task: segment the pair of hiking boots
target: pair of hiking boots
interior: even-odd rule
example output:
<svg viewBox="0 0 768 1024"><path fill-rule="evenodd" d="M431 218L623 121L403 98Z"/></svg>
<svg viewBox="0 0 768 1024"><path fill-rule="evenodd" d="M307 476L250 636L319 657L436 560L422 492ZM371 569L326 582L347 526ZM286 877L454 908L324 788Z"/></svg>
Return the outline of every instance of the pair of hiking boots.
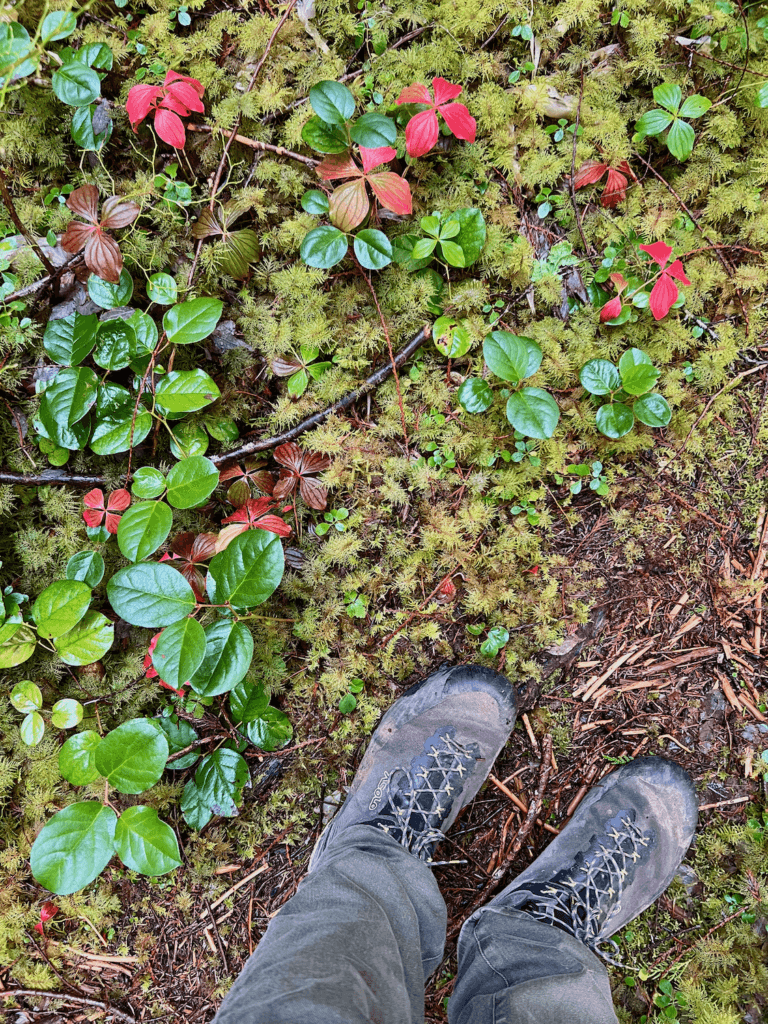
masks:
<svg viewBox="0 0 768 1024"><path fill-rule="evenodd" d="M654 902L671 882L692 841L698 817L696 793L690 776L675 763L659 757L643 757L622 766L604 778L583 799L571 819L545 851L488 904L512 908L573 935L599 955L609 958L601 948L613 935ZM476 665L441 668L402 694L381 718L343 805L324 829L309 860L311 873L329 842L350 825L368 824L381 829L427 864L462 808L475 797L514 728L518 704L514 687L504 676Z"/></svg>

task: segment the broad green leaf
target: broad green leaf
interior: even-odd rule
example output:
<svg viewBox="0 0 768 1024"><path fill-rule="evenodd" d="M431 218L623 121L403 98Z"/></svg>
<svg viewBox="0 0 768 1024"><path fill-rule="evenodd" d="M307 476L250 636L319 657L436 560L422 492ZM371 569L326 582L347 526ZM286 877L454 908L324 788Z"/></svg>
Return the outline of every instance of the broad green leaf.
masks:
<svg viewBox="0 0 768 1024"><path fill-rule="evenodd" d="M137 497L144 499L150 499L155 498L162 494L166 487L165 478L159 470L153 467L147 466L142 466L137 469L133 476L132 493Z"/></svg>
<svg viewBox="0 0 768 1024"><path fill-rule="evenodd" d="M695 141L695 134L693 128L685 121L677 119L671 127L667 137L667 145L669 150L678 160L683 161L688 159L692 152Z"/></svg>
<svg viewBox="0 0 768 1024"><path fill-rule="evenodd" d="M86 66L108 71L113 67L114 56L109 46L105 43L88 43L79 48L75 54L75 59L86 65Z"/></svg>
<svg viewBox="0 0 768 1024"><path fill-rule="evenodd" d="M394 121L384 115L374 112L370 112L362 115L351 127L350 132L352 140L362 147L373 149L394 146L397 138L397 128Z"/></svg>
<svg viewBox="0 0 768 1024"><path fill-rule="evenodd" d="M191 456L175 464L169 472L166 479L168 503L175 508L184 509L196 507L206 500L215 489L219 481L219 472L213 462L202 456Z"/></svg>
<svg viewBox="0 0 768 1024"><path fill-rule="evenodd" d="M42 740L45 730L45 724L41 715L37 712L33 712L26 715L20 726L20 736L23 742L29 746L35 746Z"/></svg>
<svg viewBox="0 0 768 1024"><path fill-rule="evenodd" d="M170 305L176 302L178 291L177 285L175 280L170 274L158 272L150 276L147 283L147 295L150 301L162 305Z"/></svg>
<svg viewBox="0 0 768 1024"><path fill-rule="evenodd" d="M217 604L229 603L235 608L242 609L255 607L265 601L274 591L282 579L284 568L284 552L278 536L265 530L250 530L234 538L225 550L214 556L210 564L206 584L208 594L212 603Z"/></svg>
<svg viewBox="0 0 768 1024"><path fill-rule="evenodd" d="M77 666L92 664L100 659L111 648L114 638L114 625L101 612L89 611L75 627L54 640L54 645L59 656L66 664Z"/></svg>
<svg viewBox="0 0 768 1024"><path fill-rule="evenodd" d="M30 866L34 878L48 890L59 895L65 895L79 891L95 879L106 866L114 853L114 840L117 818L114 811L97 801L86 801L73 804L56 813L40 832L33 845L30 856Z"/></svg>
<svg viewBox="0 0 768 1024"><path fill-rule="evenodd" d="M209 447L209 437L202 425L187 421L173 425L173 434L170 438L170 448L173 455L178 459L187 459L193 456L203 456Z"/></svg>
<svg viewBox="0 0 768 1024"><path fill-rule="evenodd" d="M116 285L103 280L94 274L90 275L87 283L88 293L91 300L104 309L112 309L127 306L133 293L133 281L125 266Z"/></svg>
<svg viewBox="0 0 768 1024"><path fill-rule="evenodd" d="M38 635L44 639L51 639L67 632L75 626L87 612L92 595L91 588L84 582L66 579L52 583L38 597L32 608L32 615L38 628Z"/></svg>
<svg viewBox="0 0 768 1024"><path fill-rule="evenodd" d="M95 766L95 751L101 741L99 734L92 730L86 730L69 737L60 750L58 762L60 772L65 779L74 785L86 785L100 777L100 773Z"/></svg>
<svg viewBox="0 0 768 1024"><path fill-rule="evenodd" d="M331 80L325 80L312 87L309 92L310 103L316 115L328 125L341 125L354 114L355 106L354 97L348 88L342 84Z"/></svg>
<svg viewBox="0 0 768 1024"><path fill-rule="evenodd" d="M37 639L30 627L25 624L17 626L9 626L13 631L11 635L0 644L0 669L12 668L24 663L31 657L35 650Z"/></svg>
<svg viewBox="0 0 768 1024"><path fill-rule="evenodd" d="M616 366L608 361L600 359L595 359L587 362L582 369L579 376L582 385L590 394L601 395L620 390L622 386L621 376Z"/></svg>
<svg viewBox="0 0 768 1024"><path fill-rule="evenodd" d="M98 318L94 313L86 316L74 312L67 317L49 321L44 332L43 343L45 350L56 363L74 367L79 364L89 355L95 344L98 327Z"/></svg>
<svg viewBox="0 0 768 1024"><path fill-rule="evenodd" d="M143 875L156 876L164 874L181 865L177 840L172 828L166 823L160 820L156 810L147 806L136 805L125 810L118 819L114 838L115 850L126 867Z"/></svg>
<svg viewBox="0 0 768 1024"><path fill-rule="evenodd" d="M97 342L93 358L96 364L106 370L113 371L127 367L132 357L132 353L135 348L135 337L133 329L127 320L113 319L101 323L98 329Z"/></svg>
<svg viewBox="0 0 768 1024"><path fill-rule="evenodd" d="M307 212L314 215L321 215L329 212L329 202L328 197L324 192L314 189L305 192L301 199L302 208Z"/></svg>
<svg viewBox="0 0 768 1024"><path fill-rule="evenodd" d="M195 773L195 783L200 792L202 801L213 814L225 817L233 817L238 815L237 805L240 800L242 789L249 779L249 774L247 764L241 755L232 749L221 748L203 758Z"/></svg>
<svg viewBox="0 0 768 1024"><path fill-rule="evenodd" d="M12 690L10 696L10 702L16 710L24 714L28 714L40 710L43 705L43 698L40 688L33 682L29 680L23 680L15 685Z"/></svg>
<svg viewBox="0 0 768 1024"><path fill-rule="evenodd" d="M206 636L202 626L194 618L185 618L163 630L152 653L152 663L162 680L177 689L189 682L205 657L206 651Z"/></svg>
<svg viewBox="0 0 768 1024"><path fill-rule="evenodd" d="M679 110L682 99L682 92L679 86L667 83L663 83L653 88L653 95L655 102L675 113Z"/></svg>
<svg viewBox="0 0 768 1024"><path fill-rule="evenodd" d="M623 390L629 394L636 395L641 395L651 390L660 375L660 371L654 367L650 358L643 351L636 348L631 348L620 357L619 364L619 370L621 377Z"/></svg>
<svg viewBox="0 0 768 1024"><path fill-rule="evenodd" d="M78 553L70 558L67 564L65 573L67 580L75 580L84 582L91 588L96 587L101 581L104 575L105 565L103 557L97 551L84 551Z"/></svg>
<svg viewBox="0 0 768 1024"><path fill-rule="evenodd" d="M95 765L101 775L108 779L109 784L124 794L135 794L143 792L152 787L161 777L169 752L168 743L164 735L160 732L145 718L136 718L119 726L106 735L96 749Z"/></svg>
<svg viewBox="0 0 768 1024"><path fill-rule="evenodd" d="M140 444L150 432L153 423L151 413L142 404L136 405L136 401L126 389L118 385L101 384L94 416L95 423L90 442L91 451L100 455L110 455L126 451L132 446Z"/></svg>
<svg viewBox="0 0 768 1024"><path fill-rule="evenodd" d="M299 397L303 394L307 387L309 382L309 375L306 369L302 368L291 376L287 383L287 389L290 394L295 397Z"/></svg>
<svg viewBox="0 0 768 1024"><path fill-rule="evenodd" d="M223 301L214 298L202 297L177 304L167 311L163 318L163 326L167 334L168 340L176 344L192 344L203 340L211 334L219 320L223 309Z"/></svg>
<svg viewBox="0 0 768 1024"><path fill-rule="evenodd" d="M451 266L458 268L464 268L466 264L463 251L460 246L452 241L446 240L442 240L440 243L443 257L446 263Z"/></svg>
<svg viewBox="0 0 768 1024"><path fill-rule="evenodd" d="M243 722L248 723L261 716L269 705L269 697L266 693L262 684L254 685L243 678L231 691L229 701L233 721L237 723Z"/></svg>
<svg viewBox="0 0 768 1024"><path fill-rule="evenodd" d="M469 332L465 326L448 316L442 316L433 324L433 339L438 350L448 358L459 358L467 353L471 345L471 338Z"/></svg>
<svg viewBox="0 0 768 1024"><path fill-rule="evenodd" d="M8 82L17 81L35 72L38 65L38 57L34 50L27 30L19 22L1 22L0 27L0 88Z"/></svg>
<svg viewBox="0 0 768 1024"><path fill-rule="evenodd" d="M357 257L362 266L370 270L379 270L392 262L392 246L385 234L377 229L365 229L358 232L354 240L354 250Z"/></svg>
<svg viewBox="0 0 768 1024"><path fill-rule="evenodd" d="M283 712L269 705L260 716L246 723L245 731L251 743L260 749L267 751L273 751L287 745L293 736L293 729L289 719Z"/></svg>
<svg viewBox="0 0 768 1024"><path fill-rule="evenodd" d="M198 739L198 734L189 724L181 719L176 723L169 717L163 717L147 719L153 726L164 734L168 742L170 755L177 753L189 746ZM200 750L193 750L174 760L169 760L166 767L172 770L181 770L190 766L196 762L200 755Z"/></svg>
<svg viewBox="0 0 768 1024"><path fill-rule="evenodd" d="M606 436L615 439L625 435L632 429L634 422L633 410L625 404L617 402L601 406L597 413L596 422L598 429Z"/></svg>
<svg viewBox="0 0 768 1024"><path fill-rule="evenodd" d="M665 398L658 394L649 394L637 400L632 407L634 414L640 422L651 427L662 427L667 425L671 418L671 409Z"/></svg>
<svg viewBox="0 0 768 1024"><path fill-rule="evenodd" d="M138 563L117 572L110 580L107 586L108 597L114 611L131 625L153 628L170 625L186 617L195 608L196 602L194 592L181 573L165 564Z"/></svg>
<svg viewBox="0 0 768 1024"><path fill-rule="evenodd" d="M406 234L395 238L392 243L393 249L393 261L403 265L409 273L424 269L430 263L434 246L430 247L426 256L417 259L413 257L414 250L419 241L415 234ZM433 240L423 239L425 242ZM437 273L435 270L429 273Z"/></svg>
<svg viewBox="0 0 768 1024"><path fill-rule="evenodd" d="M461 229L451 240L460 247L463 253L464 262L463 266L468 267L477 261L486 241L486 225L481 211L476 208L463 208L451 213L450 219L458 221Z"/></svg>
<svg viewBox="0 0 768 1024"><path fill-rule="evenodd" d="M220 391L210 376L200 368L190 371L173 371L165 375L158 384L155 392L156 404L159 411L165 414L185 413L200 410L220 398Z"/></svg>
<svg viewBox="0 0 768 1024"><path fill-rule="evenodd" d="M75 31L77 23L75 14L67 11L55 11L46 15L40 28L40 41L45 47L51 42L66 38Z"/></svg>
<svg viewBox="0 0 768 1024"><path fill-rule="evenodd" d="M98 378L92 369L82 367L62 369L44 391L35 425L39 432L62 447L75 450L85 445L90 428L89 424L77 425L87 414L96 401L98 392Z"/></svg>
<svg viewBox="0 0 768 1024"><path fill-rule="evenodd" d="M711 101L705 97L700 95L692 95L687 98L680 109L679 116L687 118L698 118L708 111L712 105Z"/></svg>
<svg viewBox="0 0 768 1024"><path fill-rule="evenodd" d="M551 437L556 429L560 415L558 405L549 393L543 389L528 387L511 395L508 400L506 410L507 418L514 428L530 438L544 439Z"/></svg>
<svg viewBox="0 0 768 1024"><path fill-rule="evenodd" d="M199 667L190 680L191 688L202 696L209 697L229 691L242 680L249 668L253 654L254 644L252 636L246 625L226 618L205 628L205 655Z"/></svg>
<svg viewBox="0 0 768 1024"><path fill-rule="evenodd" d="M76 700L70 698L66 698L56 702L51 709L52 715L51 719L53 727L65 729L73 728L81 722L83 717L83 706Z"/></svg>
<svg viewBox="0 0 768 1024"><path fill-rule="evenodd" d="M493 331L483 344L483 352L486 363L493 373L502 379L515 384L536 372L542 361L542 351L536 342L531 339L517 336L505 331Z"/></svg>
<svg viewBox="0 0 768 1024"><path fill-rule="evenodd" d="M477 414L486 411L491 405L493 401L493 392L485 380L478 378L469 378L463 382L458 391L458 401L466 413Z"/></svg>
<svg viewBox="0 0 768 1024"><path fill-rule="evenodd" d="M64 64L53 73L51 83L54 94L64 103L70 106L77 107L86 106L95 101L100 94L101 84L98 74L92 69L77 61L71 61Z"/></svg>
<svg viewBox="0 0 768 1024"><path fill-rule="evenodd" d="M110 138L113 130L113 124L111 119L106 120L106 127L101 131L95 131L94 126L94 118L97 108L96 103L76 108L73 114L71 128L72 137L78 146L87 152L99 152Z"/></svg>
<svg viewBox="0 0 768 1024"><path fill-rule="evenodd" d="M132 506L121 517L117 534L117 542L122 554L132 562L143 561L156 551L167 537L172 526L173 516L170 508L162 501L145 501Z"/></svg>
<svg viewBox="0 0 768 1024"><path fill-rule="evenodd" d="M134 340L131 355L132 362L152 354L158 340L158 330L156 324L149 315L137 309L126 322L131 326L134 332Z"/></svg>
<svg viewBox="0 0 768 1024"><path fill-rule="evenodd" d="M673 115L664 110L652 109L641 116L636 123L636 132L645 136L654 136L659 134L673 122Z"/></svg>
<svg viewBox="0 0 768 1024"><path fill-rule="evenodd" d="M411 258L415 261L430 259L437 245L437 240L433 238L425 238L417 240L411 249Z"/></svg>
<svg viewBox="0 0 768 1024"><path fill-rule="evenodd" d="M301 245L300 252L301 257L308 266L323 269L329 269L339 263L346 256L348 245L347 236L337 228L329 225L325 225L311 230L305 237Z"/></svg>
<svg viewBox="0 0 768 1024"><path fill-rule="evenodd" d="M349 143L343 128L325 123L321 118L314 116L305 124L301 134L302 140L312 149L323 154L338 154L347 151L349 147Z"/></svg>
<svg viewBox="0 0 768 1024"><path fill-rule="evenodd" d="M198 830L202 829L211 819L213 814L210 808L208 798L198 787L194 779L190 779L185 786L180 801L180 808L186 824L191 828Z"/></svg>

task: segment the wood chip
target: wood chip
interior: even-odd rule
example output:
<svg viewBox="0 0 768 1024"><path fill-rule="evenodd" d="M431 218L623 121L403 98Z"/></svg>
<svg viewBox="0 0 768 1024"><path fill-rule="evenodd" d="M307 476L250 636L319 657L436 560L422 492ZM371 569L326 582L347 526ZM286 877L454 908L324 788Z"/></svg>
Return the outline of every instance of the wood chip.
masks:
<svg viewBox="0 0 768 1024"><path fill-rule="evenodd" d="M669 613L668 618L673 621L688 602L690 598L689 592L685 591L680 597L675 605Z"/></svg>
<svg viewBox="0 0 768 1024"><path fill-rule="evenodd" d="M694 615L686 621L670 640L670 646L676 642L679 638L699 625L703 620L700 615Z"/></svg>
<svg viewBox="0 0 768 1024"><path fill-rule="evenodd" d="M701 811L713 809L725 806L743 803L750 801L753 798L749 796L744 796L720 801L699 806L698 810Z"/></svg>
<svg viewBox="0 0 768 1024"><path fill-rule="evenodd" d="M711 647L705 647L695 648L688 652L655 664L640 668L637 672L643 676L648 676L658 674L670 669L695 661L707 660L721 653L719 645Z"/></svg>
<svg viewBox="0 0 768 1024"><path fill-rule="evenodd" d="M523 713L521 717L534 753L538 756L540 756L539 746L532 729L527 714Z"/></svg>
<svg viewBox="0 0 768 1024"><path fill-rule="evenodd" d="M624 664L635 652L635 648L631 648L623 654L612 663L607 670L592 683L581 698L582 702L589 700L592 694L599 689L616 670Z"/></svg>

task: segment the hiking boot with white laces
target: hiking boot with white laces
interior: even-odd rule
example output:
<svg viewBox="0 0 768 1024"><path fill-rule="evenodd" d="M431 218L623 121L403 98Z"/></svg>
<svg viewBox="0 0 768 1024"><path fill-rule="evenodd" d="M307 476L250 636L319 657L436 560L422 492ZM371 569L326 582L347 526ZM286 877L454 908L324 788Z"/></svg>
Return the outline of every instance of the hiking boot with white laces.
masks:
<svg viewBox="0 0 768 1024"><path fill-rule="evenodd" d="M517 704L515 689L504 676L478 665L443 666L399 697L379 721L342 807L325 827L310 858L308 872L312 872L328 843L348 826L366 824L379 828L428 865L434 863L433 853L462 808L475 797L511 733L515 723Z"/></svg>
<svg viewBox="0 0 768 1024"><path fill-rule="evenodd" d="M691 777L678 765L658 756L637 759L612 772L588 793L565 828L539 858L486 906L512 908L571 934L608 962L616 963L600 946L607 943L617 953L619 948L609 938L651 905L672 881L691 844L698 818L697 798Z"/></svg>

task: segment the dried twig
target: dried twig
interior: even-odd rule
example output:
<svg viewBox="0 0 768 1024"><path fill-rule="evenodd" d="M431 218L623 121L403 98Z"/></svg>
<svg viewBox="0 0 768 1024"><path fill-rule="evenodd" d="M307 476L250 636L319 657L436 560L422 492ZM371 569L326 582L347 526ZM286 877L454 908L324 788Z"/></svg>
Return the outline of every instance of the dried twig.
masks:
<svg viewBox="0 0 768 1024"><path fill-rule="evenodd" d="M13 223L35 252L49 275L49 279L56 276L56 269L35 240L23 225L15 208L14 202L7 185L7 178L4 171L0 167L0 193Z"/></svg>
<svg viewBox="0 0 768 1024"><path fill-rule="evenodd" d="M292 159L313 168L320 162L280 146L252 139L236 133L232 138L236 142L256 150L269 152ZM194 132L212 134L216 132L224 132L224 129L209 126L187 123L186 128Z"/></svg>
<svg viewBox="0 0 768 1024"><path fill-rule="evenodd" d="M43 999L53 999L58 1001L71 1002L79 1005L96 1007L103 1010L107 1013L128 1024L137 1024L136 1019L104 1002L78 995L58 993L53 991L19 988L0 990L0 999L24 997Z"/></svg>

